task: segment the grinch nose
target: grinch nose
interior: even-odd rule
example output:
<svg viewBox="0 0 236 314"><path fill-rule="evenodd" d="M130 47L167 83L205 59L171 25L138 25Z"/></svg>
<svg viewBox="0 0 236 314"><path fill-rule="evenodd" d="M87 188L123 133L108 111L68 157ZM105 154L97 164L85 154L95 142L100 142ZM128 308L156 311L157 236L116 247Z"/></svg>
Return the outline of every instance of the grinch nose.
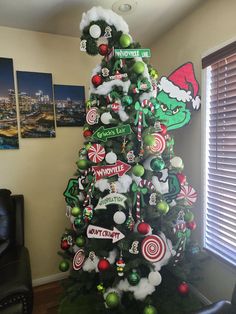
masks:
<svg viewBox="0 0 236 314"><path fill-rule="evenodd" d="M172 112L169 108L165 113L165 115L172 116Z"/></svg>

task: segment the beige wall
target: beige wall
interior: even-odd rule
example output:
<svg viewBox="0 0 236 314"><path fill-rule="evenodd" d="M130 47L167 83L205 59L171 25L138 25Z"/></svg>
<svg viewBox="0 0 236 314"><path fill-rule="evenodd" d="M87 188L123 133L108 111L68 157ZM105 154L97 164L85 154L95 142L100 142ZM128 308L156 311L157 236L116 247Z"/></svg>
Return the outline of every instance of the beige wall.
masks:
<svg viewBox="0 0 236 314"><path fill-rule="evenodd" d="M191 60L194 64L197 78L201 82L201 56L207 51L233 38L236 38L236 20L235 16L236 8L236 0L208 0L191 14L181 21L173 28L166 33L151 47L152 53L152 58L151 63L155 65L161 75L163 74L167 75L182 64ZM195 214L198 225L196 232L196 237L200 243L202 239L202 222L203 218L202 199L202 180L201 173L202 169L201 154L202 147L201 143L205 132L201 128L201 123L205 110L204 101L200 112L193 113L193 118L190 125L180 130L175 132L175 150L176 154L182 157L185 165L185 172L188 178L189 183L195 187L199 194L198 202L195 208ZM205 264L203 272L204 279L199 283L199 290L206 295L209 299L216 300L222 298L230 298L236 278L236 271L224 264L213 259L211 263ZM158 20L156 26L158 28Z"/></svg>
<svg viewBox="0 0 236 314"><path fill-rule="evenodd" d="M65 205L63 194L68 180L74 173L77 153L83 142L82 129L78 127L70 128L56 128L56 139L20 139L20 150L0 150L0 187L9 188L13 193L23 194L25 198L25 222L26 244L30 251L33 277L35 279L51 275L59 272L58 267L59 258L57 254L60 243L60 237L67 223L65 215ZM6 57L13 58L14 70L34 71L52 73L54 84L83 85L89 82L90 73L96 62L96 58L92 58L80 52L79 46L80 42L79 38L73 38L27 31L9 28L0 27L0 57Z"/></svg>

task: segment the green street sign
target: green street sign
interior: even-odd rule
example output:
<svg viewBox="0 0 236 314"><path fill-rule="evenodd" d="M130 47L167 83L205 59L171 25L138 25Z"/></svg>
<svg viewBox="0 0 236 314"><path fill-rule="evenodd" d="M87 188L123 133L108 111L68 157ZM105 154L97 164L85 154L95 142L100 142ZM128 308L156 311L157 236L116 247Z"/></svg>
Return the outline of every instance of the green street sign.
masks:
<svg viewBox="0 0 236 314"><path fill-rule="evenodd" d="M141 57L142 58L147 58L151 57L151 54L150 49L115 49L115 55L116 57L124 59L129 58Z"/></svg>
<svg viewBox="0 0 236 314"><path fill-rule="evenodd" d="M93 139L99 140L105 142L106 142L108 138L116 137L121 136L125 136L129 134L131 134L132 131L130 125L127 124L125 125L109 128L104 128L102 125L98 130L97 128L96 132L92 135Z"/></svg>

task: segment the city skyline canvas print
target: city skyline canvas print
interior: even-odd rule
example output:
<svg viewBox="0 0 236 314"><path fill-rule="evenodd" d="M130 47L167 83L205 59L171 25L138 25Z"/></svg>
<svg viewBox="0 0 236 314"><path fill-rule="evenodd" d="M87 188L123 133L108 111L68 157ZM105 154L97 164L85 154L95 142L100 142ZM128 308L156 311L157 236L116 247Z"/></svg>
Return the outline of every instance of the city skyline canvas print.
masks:
<svg viewBox="0 0 236 314"><path fill-rule="evenodd" d="M16 102L14 81L13 68L13 60L9 58L0 58L0 149L18 149L19 147L18 129L17 122Z"/></svg>
<svg viewBox="0 0 236 314"><path fill-rule="evenodd" d="M29 72L23 71L17 71L18 96L20 116L20 123L21 137L26 138L48 138L55 137L55 120L53 102L52 74L48 73Z"/></svg>
<svg viewBox="0 0 236 314"><path fill-rule="evenodd" d="M54 85L54 94L56 113L56 123L58 127L70 126L83 126L85 122L85 96L84 87L82 86L58 85Z"/></svg>

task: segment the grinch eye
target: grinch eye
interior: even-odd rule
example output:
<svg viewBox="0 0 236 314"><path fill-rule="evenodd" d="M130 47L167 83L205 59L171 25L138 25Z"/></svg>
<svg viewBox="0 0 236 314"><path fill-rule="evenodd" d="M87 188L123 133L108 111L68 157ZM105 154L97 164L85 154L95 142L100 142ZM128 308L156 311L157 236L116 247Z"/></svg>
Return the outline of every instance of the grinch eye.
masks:
<svg viewBox="0 0 236 314"><path fill-rule="evenodd" d="M178 113L180 109L181 108L177 107L176 108L172 110L172 114L174 115Z"/></svg>
<svg viewBox="0 0 236 314"><path fill-rule="evenodd" d="M100 26L99 26L95 24L94 24L90 26L89 31L90 36L96 39L100 37L101 35L101 30Z"/></svg>
<svg viewBox="0 0 236 314"><path fill-rule="evenodd" d="M168 109L167 105L163 104L160 105L163 112L166 112Z"/></svg>

